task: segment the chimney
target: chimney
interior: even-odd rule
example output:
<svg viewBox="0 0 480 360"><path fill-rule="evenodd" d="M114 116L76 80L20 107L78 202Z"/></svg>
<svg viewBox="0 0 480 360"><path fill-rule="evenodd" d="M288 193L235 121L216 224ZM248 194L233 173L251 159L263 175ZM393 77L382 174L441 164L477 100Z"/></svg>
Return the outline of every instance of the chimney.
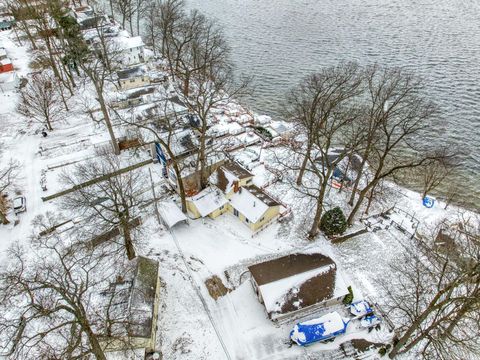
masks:
<svg viewBox="0 0 480 360"><path fill-rule="evenodd" d="M234 193L237 193L239 190L239 185L238 181L234 181L233 183L234 187Z"/></svg>

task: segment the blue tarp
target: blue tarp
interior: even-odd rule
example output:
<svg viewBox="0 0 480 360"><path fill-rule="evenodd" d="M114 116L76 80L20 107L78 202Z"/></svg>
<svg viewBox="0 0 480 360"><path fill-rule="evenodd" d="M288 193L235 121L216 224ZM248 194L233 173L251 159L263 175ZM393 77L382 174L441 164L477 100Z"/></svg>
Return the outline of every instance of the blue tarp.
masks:
<svg viewBox="0 0 480 360"><path fill-rule="evenodd" d="M373 313L373 310L369 303L365 300L361 300L353 303L350 306L350 311L353 315L358 316L363 316L368 314Z"/></svg>
<svg viewBox="0 0 480 360"><path fill-rule="evenodd" d="M345 333L349 320L342 318L336 311L323 316L320 318L296 324L290 335L291 340L302 346L306 346L315 342L331 339L337 336Z"/></svg>

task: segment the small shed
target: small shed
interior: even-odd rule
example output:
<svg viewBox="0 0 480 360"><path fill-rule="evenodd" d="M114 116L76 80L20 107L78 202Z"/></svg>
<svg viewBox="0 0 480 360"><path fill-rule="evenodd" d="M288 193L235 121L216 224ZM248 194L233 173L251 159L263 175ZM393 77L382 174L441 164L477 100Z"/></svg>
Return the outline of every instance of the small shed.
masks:
<svg viewBox="0 0 480 360"><path fill-rule="evenodd" d="M174 226L179 223L186 223L189 221L185 215L172 200L167 202L160 202L158 205L160 215L163 220L165 224L168 228L172 228Z"/></svg>
<svg viewBox="0 0 480 360"><path fill-rule="evenodd" d="M13 65L10 59L8 57L0 60L0 73L2 73L14 71Z"/></svg>
<svg viewBox="0 0 480 360"><path fill-rule="evenodd" d="M289 255L250 266L248 269L252 275L251 282L260 302L264 304L268 316L273 320L281 319L293 313L316 307L325 307L340 303L348 292L347 287L342 278L337 272L336 264L331 258L320 253L295 253Z"/></svg>

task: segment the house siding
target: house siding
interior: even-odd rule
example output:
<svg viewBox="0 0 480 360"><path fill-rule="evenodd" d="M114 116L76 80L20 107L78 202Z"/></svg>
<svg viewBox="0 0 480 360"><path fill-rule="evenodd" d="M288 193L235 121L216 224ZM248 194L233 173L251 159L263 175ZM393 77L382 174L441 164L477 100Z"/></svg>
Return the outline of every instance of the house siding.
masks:
<svg viewBox="0 0 480 360"><path fill-rule="evenodd" d="M246 217L243 213L239 212L237 217L239 219L246 225L250 228L250 230L254 232L257 231L267 224L279 215L280 208L277 204L276 206L269 207L263 215L256 223L252 223L251 221L247 222L248 214ZM235 209L230 203L227 211L235 216L234 211Z"/></svg>
<svg viewBox="0 0 480 360"><path fill-rule="evenodd" d="M120 85L121 90L126 90L138 87L142 87L145 86L150 85L150 78L147 74L143 76L134 77L127 79L123 79L119 81Z"/></svg>

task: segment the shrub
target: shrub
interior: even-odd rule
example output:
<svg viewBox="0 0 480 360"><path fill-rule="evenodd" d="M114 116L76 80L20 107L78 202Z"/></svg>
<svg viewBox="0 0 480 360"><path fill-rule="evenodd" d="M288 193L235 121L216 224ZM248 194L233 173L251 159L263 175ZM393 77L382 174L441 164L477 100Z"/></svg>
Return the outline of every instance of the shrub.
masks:
<svg viewBox="0 0 480 360"><path fill-rule="evenodd" d="M349 293L350 294L345 295L345 297L343 299L343 303L346 305L350 305L352 302L354 297L352 287L350 286L349 285L347 289Z"/></svg>
<svg viewBox="0 0 480 360"><path fill-rule="evenodd" d="M255 129L258 133L268 139L268 140L272 140L273 137L269 130L268 130L265 128L260 126L256 126Z"/></svg>
<svg viewBox="0 0 480 360"><path fill-rule="evenodd" d="M326 212L322 217L320 224L320 228L327 236L343 234L347 227L347 222L345 216L342 211L338 206Z"/></svg>

